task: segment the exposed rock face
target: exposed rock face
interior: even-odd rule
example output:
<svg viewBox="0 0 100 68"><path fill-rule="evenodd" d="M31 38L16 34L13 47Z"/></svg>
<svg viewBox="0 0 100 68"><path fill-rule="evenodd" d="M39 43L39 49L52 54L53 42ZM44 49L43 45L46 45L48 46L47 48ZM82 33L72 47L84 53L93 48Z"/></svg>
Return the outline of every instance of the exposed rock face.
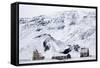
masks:
<svg viewBox="0 0 100 68"><path fill-rule="evenodd" d="M89 49L87 48L81 48L80 55L80 57L89 57Z"/></svg>
<svg viewBox="0 0 100 68"><path fill-rule="evenodd" d="M38 50L34 51L33 52L33 56L32 60L43 60L44 58L38 51Z"/></svg>

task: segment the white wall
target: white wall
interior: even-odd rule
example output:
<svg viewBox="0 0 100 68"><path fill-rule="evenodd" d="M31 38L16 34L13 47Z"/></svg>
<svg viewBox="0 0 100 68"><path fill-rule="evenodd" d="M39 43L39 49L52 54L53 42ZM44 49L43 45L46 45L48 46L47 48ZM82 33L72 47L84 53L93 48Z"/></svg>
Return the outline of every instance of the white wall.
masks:
<svg viewBox="0 0 100 68"><path fill-rule="evenodd" d="M31 2L46 3L62 4L71 5L79 5L94 6L98 6L98 10L99 8L98 12L100 12L100 0L1 0L0 3L0 68L16 68L16 67L10 64L10 4L16 1L20 1ZM85 67L92 68L99 68L99 65L100 61L96 62L92 62L80 63L71 63L59 64L43 65L38 65L32 66L34 65L30 66L22 66L18 68L33 68L31 67L38 68L58 68L65 67L63 68L67 67L66 68L70 67L71 68L75 67L80 68L87 68ZM100 16L99 17L100 13L98 13L98 26L100 26L99 20ZM100 46L98 46L98 52L100 52ZM100 31L98 31L98 36L100 33ZM98 41L98 45L100 44ZM100 27L97 28L100 29ZM97 39L100 40L100 38ZM100 55L100 54L98 55L99 57Z"/></svg>

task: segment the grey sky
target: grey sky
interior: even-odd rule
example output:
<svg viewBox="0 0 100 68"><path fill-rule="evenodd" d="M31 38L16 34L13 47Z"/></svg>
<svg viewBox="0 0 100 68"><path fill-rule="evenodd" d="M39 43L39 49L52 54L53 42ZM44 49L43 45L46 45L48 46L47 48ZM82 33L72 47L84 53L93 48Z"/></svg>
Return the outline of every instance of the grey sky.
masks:
<svg viewBox="0 0 100 68"><path fill-rule="evenodd" d="M56 13L57 12L71 10L79 10L79 9L87 11L89 10L89 11L94 9L82 8L75 8L71 7L73 8L69 7L61 7L51 6L47 6L33 5L26 5L20 4L19 7L19 18L24 17L29 17L30 18L34 16L43 15L52 15Z"/></svg>

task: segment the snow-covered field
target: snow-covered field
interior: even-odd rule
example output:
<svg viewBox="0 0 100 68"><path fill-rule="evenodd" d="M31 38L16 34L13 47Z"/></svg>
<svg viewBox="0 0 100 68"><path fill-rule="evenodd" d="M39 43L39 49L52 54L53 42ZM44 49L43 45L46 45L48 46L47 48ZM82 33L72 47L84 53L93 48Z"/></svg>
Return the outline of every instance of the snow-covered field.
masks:
<svg viewBox="0 0 100 68"><path fill-rule="evenodd" d="M52 15L48 15L42 14L44 15L39 15L31 17L24 17L19 19L19 63L23 64L24 63L30 63L47 62L69 61L82 60L87 60L96 59L96 25L96 14L95 9L83 10L76 10L72 9L74 10L59 11L55 13L50 14ZM63 54L62 52L66 49L70 48L71 50L68 54L72 55L70 59L61 59L63 60L52 59L53 56L67 56L67 54ZM88 48L89 50L89 56L87 57L80 57L81 48ZM38 60L33 60L33 56L34 56L33 52L35 51L37 50L40 55L40 56L44 56L44 59ZM75 51L74 46L75 45L81 46L78 49L78 51ZM45 47L43 43L45 41L47 42L47 46ZM46 51L44 50L47 49Z"/></svg>

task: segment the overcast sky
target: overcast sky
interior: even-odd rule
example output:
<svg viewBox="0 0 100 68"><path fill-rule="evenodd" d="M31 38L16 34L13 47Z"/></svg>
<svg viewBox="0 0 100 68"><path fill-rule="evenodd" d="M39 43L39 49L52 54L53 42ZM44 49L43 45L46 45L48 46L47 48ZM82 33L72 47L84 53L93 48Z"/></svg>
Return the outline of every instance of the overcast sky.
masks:
<svg viewBox="0 0 100 68"><path fill-rule="evenodd" d="M19 18L25 17L32 18L33 16L46 15L52 15L56 13L61 11L74 10L79 10L92 11L93 10L94 12L94 9L82 8L75 8L71 7L73 8L69 7L63 7L51 6L47 6L33 5L26 5L20 4L19 7Z"/></svg>

